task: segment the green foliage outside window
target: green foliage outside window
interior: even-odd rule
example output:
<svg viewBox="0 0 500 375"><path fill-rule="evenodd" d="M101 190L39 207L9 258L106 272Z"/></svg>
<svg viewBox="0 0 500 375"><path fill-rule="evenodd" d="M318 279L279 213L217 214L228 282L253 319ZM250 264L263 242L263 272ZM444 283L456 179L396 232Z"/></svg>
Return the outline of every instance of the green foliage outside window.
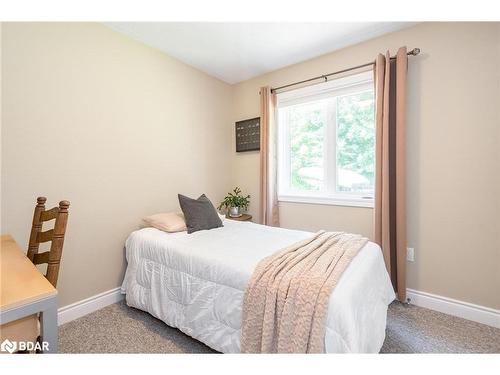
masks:
<svg viewBox="0 0 500 375"><path fill-rule="evenodd" d="M374 181L374 149L375 145L374 122L374 96L373 91L368 91L357 94L339 97L337 99L337 168L347 170L353 171L367 178L372 186Z"/></svg>
<svg viewBox="0 0 500 375"><path fill-rule="evenodd" d="M336 110L337 139L336 144L337 173L341 170L366 179L365 182L357 182L356 186L343 186L341 179L337 174L337 190L342 191L355 191L371 189L374 179L374 147L375 143L374 124L374 95L372 90L358 93L296 106L287 108L288 120L290 135L290 186L297 189L312 191L322 189L324 181L324 142L326 134L327 108L329 101L335 100Z"/></svg>
<svg viewBox="0 0 500 375"><path fill-rule="evenodd" d="M290 182L292 187L303 190L319 190L322 183L322 177L314 185L311 180L300 173L305 168L323 167L324 138L325 118L325 105L315 103L311 105L305 105L291 109L289 114L290 132L290 144L291 158L290 162L291 180Z"/></svg>

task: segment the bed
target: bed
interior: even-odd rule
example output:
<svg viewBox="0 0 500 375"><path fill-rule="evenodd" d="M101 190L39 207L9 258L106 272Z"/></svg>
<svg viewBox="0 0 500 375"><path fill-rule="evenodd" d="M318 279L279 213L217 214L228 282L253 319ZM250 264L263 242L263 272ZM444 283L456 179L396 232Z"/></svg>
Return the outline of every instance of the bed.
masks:
<svg viewBox="0 0 500 375"><path fill-rule="evenodd" d="M154 228L145 228L133 232L126 241L126 256L128 264L121 290L125 294L128 305L145 311L173 327L223 353L240 353L241 316L244 291L255 267L260 260L289 245L311 236L309 232L270 227L248 222L225 220L224 227L187 234L187 232L167 233ZM380 247L369 241L357 254L341 277L329 300L325 339L325 352L330 353L378 353L384 341L388 306L395 296L390 280L385 268Z"/></svg>

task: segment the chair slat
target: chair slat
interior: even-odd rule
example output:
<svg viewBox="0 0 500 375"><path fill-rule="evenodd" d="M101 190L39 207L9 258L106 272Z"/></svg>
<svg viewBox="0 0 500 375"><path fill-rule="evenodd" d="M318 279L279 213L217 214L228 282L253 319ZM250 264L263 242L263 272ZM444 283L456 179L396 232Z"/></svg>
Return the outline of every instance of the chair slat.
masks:
<svg viewBox="0 0 500 375"><path fill-rule="evenodd" d="M49 230L44 232L38 232L37 239L37 241L38 243L42 243L50 241L53 239L54 230L52 229Z"/></svg>
<svg viewBox="0 0 500 375"><path fill-rule="evenodd" d="M50 253L49 251L45 251L47 252L39 253L35 254L34 257L33 262L35 265L39 264L48 263L49 261L49 257Z"/></svg>
<svg viewBox="0 0 500 375"><path fill-rule="evenodd" d="M59 207L54 207L54 208L42 212L40 216L40 220L43 222L55 219L57 216L59 212Z"/></svg>

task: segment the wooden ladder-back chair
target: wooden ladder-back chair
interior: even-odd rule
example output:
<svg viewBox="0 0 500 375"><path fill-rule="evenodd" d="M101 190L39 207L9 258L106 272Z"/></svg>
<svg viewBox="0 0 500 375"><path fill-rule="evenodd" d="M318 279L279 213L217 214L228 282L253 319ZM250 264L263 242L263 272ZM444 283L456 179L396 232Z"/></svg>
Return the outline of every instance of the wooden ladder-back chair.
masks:
<svg viewBox="0 0 500 375"><path fill-rule="evenodd" d="M46 197L38 197L36 206L34 212L31 232L27 256L35 265L47 263L47 270L45 276L52 285L56 288L60 264L68 216L68 210L70 203L64 200L59 202L59 206L45 211L45 207ZM48 221L55 219L54 228L46 231L42 231L42 223ZM40 243L48 242L51 241L50 250L42 253L38 253Z"/></svg>
<svg viewBox="0 0 500 375"><path fill-rule="evenodd" d="M45 210L46 197L39 197L35 208L27 256L35 265L47 263L47 271L45 276L52 285L56 288L64 239L68 216L68 208L70 204L68 201L61 201L58 206L49 210ZM39 335L38 318L38 314L34 314L21 319L4 324L0 328L0 342L7 338L13 341L17 341L36 342ZM41 231L43 222L49 221L55 219L54 228L43 232ZM42 253L38 253L40 243L48 242L51 241L50 250Z"/></svg>

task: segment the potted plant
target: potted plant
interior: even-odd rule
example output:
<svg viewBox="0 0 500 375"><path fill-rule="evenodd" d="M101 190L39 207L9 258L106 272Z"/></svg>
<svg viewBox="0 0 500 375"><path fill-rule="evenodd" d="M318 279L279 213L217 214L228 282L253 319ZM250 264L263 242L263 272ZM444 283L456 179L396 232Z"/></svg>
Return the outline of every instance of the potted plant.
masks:
<svg viewBox="0 0 500 375"><path fill-rule="evenodd" d="M229 216L234 217L239 217L242 215L242 211L246 211L250 203L250 195L245 196L241 195L241 189L237 186L233 191L228 193L228 194L220 204L218 208L220 210L224 207L228 212Z"/></svg>

